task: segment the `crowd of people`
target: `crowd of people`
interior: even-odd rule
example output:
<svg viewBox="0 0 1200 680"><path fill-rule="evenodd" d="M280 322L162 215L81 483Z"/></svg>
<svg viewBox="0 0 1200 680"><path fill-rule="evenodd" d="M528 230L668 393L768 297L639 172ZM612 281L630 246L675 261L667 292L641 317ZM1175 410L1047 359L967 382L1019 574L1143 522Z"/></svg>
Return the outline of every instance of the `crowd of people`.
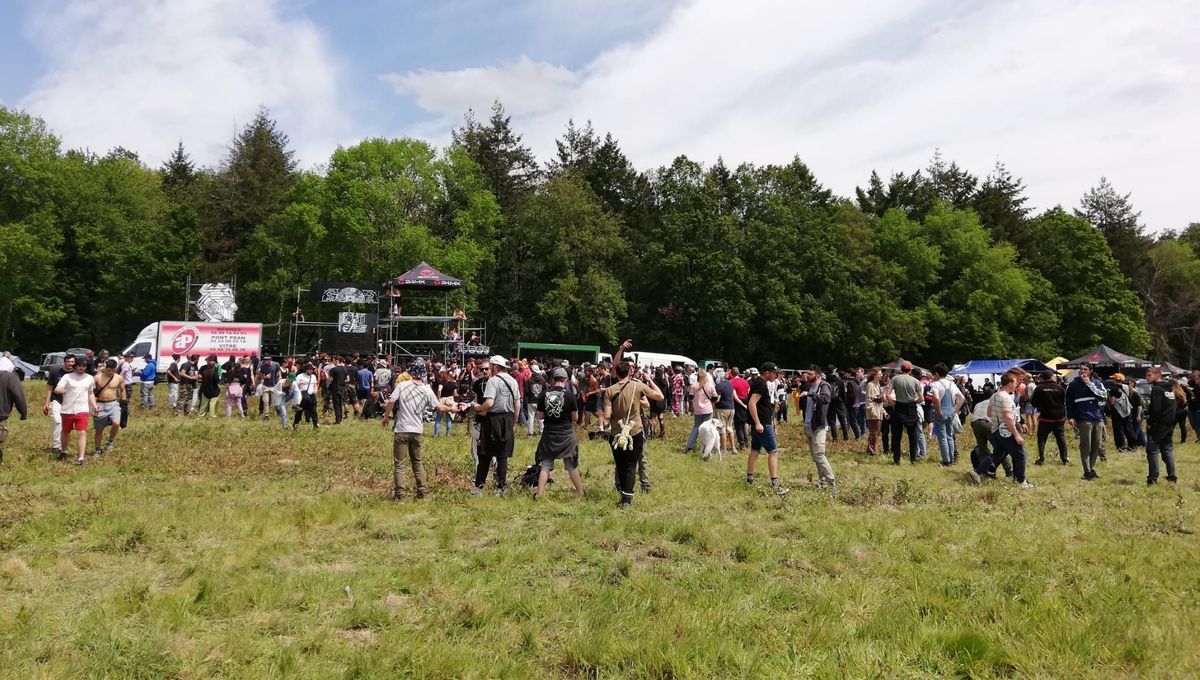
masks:
<svg viewBox="0 0 1200 680"><path fill-rule="evenodd" d="M666 437L665 417L693 419L682 453L695 453L704 423L715 420L722 447L746 452L745 482L755 484L759 457L766 455L770 489L782 495L777 427L800 417L819 486L837 492L837 479L826 451L827 438L862 441L864 455L887 455L899 466L905 437L911 465L927 457L929 444L936 441L939 463L947 468L959 463L959 433L971 430L970 476L977 484L1002 472L1023 488L1029 488L1025 436L1036 438L1036 465L1044 465L1051 438L1063 466L1071 462L1065 426L1073 430L1084 480L1098 479L1110 435L1118 451L1146 450L1149 485L1158 482L1160 459L1170 482L1177 481L1173 451L1174 431L1186 442L1188 423L1200 435L1200 394L1192 395L1200 375L1170 377L1151 367L1143 384L1117 373L1103 380L1086 364L1069 383L1053 370L1035 376L1017 368L979 386L939 364L927 372L904 361L894 370L811 366L804 371L782 371L771 362L744 370L728 366L635 366L623 358L633 343L625 341L609 364L595 365L493 357L459 362L382 356L318 354L300 358L174 356L162 375L153 356L109 358L104 351L91 362L70 355L47 376L49 387L41 413L51 418L51 452L61 461L72 451L77 464L112 450L130 418L130 402L136 396L140 409L155 409L155 383L167 384L167 408L182 417L217 418L223 401L225 417L276 419L283 430L341 424L348 418L377 419L393 431L394 495L423 497L428 491L420 450L427 421L432 421L432 437L450 436L455 426L466 427L475 473L472 495L481 495L490 474L497 496L507 491L508 466L517 436L538 437L534 464L522 475L537 496L544 492L552 469L560 460L578 494L584 491L578 470L579 432L608 441L615 464L614 482L622 507L632 504L636 487L649 494L651 483L645 440ZM0 463L11 411L27 417L24 392L11 371L0 371ZM411 467L413 490L404 480Z"/></svg>

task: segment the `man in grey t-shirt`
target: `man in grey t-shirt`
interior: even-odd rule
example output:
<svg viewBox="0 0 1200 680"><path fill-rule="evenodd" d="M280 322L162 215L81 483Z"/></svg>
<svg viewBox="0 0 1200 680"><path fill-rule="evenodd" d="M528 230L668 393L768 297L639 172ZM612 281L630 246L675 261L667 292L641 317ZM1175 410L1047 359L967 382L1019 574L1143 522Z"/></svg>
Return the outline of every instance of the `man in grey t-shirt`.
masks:
<svg viewBox="0 0 1200 680"><path fill-rule="evenodd" d="M912 376L913 367L910 361L903 361L900 367L900 373L890 380L890 392L894 406L894 416L892 420L892 437L891 441L894 466L900 464L900 442L902 434L907 433L908 437L910 463L916 465L918 449L921 440L918 411L923 394L920 381Z"/></svg>
<svg viewBox="0 0 1200 680"><path fill-rule="evenodd" d="M456 406L439 403L430 386L425 383L428 371L424 358L417 358L409 370L412 380L399 383L394 389L385 405L382 426L387 429L394 404L395 414L393 454L393 477L394 485L393 498L400 499L404 497L403 474L403 459L406 451L410 461L416 486L415 498L423 498L427 492L426 480L421 457L421 444L424 422L424 415L427 409L434 409L443 412L457 411Z"/></svg>
<svg viewBox="0 0 1200 680"><path fill-rule="evenodd" d="M482 403L474 405L477 413L481 418L479 448L475 484L472 495L481 495L492 460L496 459L496 474L495 478L496 494L502 496L505 490L508 458L512 456L517 412L520 407L520 392L516 380L508 374L508 361L498 354L490 359L492 374L485 385Z"/></svg>

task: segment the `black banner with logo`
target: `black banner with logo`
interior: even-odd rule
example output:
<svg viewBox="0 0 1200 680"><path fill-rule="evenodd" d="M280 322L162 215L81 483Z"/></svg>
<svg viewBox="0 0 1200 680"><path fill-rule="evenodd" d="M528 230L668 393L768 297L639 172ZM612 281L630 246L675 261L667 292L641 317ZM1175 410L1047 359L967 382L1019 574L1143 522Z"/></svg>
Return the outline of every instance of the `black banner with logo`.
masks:
<svg viewBox="0 0 1200 680"><path fill-rule="evenodd" d="M349 304L375 304L379 301L380 291L369 284L332 282L314 282L311 287L311 295L313 300L320 303Z"/></svg>

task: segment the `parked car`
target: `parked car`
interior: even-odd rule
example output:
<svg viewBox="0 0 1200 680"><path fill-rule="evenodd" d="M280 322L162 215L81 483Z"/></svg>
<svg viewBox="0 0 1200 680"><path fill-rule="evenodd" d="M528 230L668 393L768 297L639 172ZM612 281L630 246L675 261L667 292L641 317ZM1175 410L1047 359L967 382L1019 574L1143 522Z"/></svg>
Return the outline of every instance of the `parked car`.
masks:
<svg viewBox="0 0 1200 680"><path fill-rule="evenodd" d="M52 369L62 366L66 352L50 352L52 353L43 354L40 363L40 369L38 377L43 378L47 376Z"/></svg>
<svg viewBox="0 0 1200 680"><path fill-rule="evenodd" d="M95 354L91 349L78 347L66 350L66 353L73 354L77 360L81 358L89 363L93 361Z"/></svg>

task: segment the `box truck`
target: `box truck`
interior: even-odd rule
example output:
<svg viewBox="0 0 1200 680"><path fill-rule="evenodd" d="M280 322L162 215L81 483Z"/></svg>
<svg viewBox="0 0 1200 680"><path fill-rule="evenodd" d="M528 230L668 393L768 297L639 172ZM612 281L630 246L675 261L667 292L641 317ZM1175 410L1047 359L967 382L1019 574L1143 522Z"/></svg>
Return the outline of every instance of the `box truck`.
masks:
<svg viewBox="0 0 1200 680"><path fill-rule="evenodd" d="M134 357L133 370L140 370L146 354L156 356L159 375L163 376L171 363L173 353L184 357L195 354L202 358L215 354L222 363L231 356L239 357L244 355L261 354L262 338L262 324L237 322L161 321L146 326L122 353L132 353Z"/></svg>

